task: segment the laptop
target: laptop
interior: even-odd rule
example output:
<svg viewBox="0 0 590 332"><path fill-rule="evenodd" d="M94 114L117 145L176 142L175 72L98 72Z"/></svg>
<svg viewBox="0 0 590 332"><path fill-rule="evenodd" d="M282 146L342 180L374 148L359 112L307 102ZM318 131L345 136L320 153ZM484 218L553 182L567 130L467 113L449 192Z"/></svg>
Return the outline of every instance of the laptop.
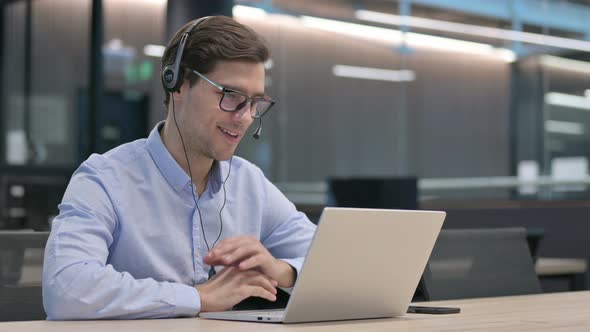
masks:
<svg viewBox="0 0 590 332"><path fill-rule="evenodd" d="M325 208L322 214L306 259L291 294L286 309L265 311L253 310L200 313L201 318L228 320L287 323L293 323L378 318L402 316L406 313L410 302L442 226L446 213L441 211L430 211L342 208Z"/></svg>

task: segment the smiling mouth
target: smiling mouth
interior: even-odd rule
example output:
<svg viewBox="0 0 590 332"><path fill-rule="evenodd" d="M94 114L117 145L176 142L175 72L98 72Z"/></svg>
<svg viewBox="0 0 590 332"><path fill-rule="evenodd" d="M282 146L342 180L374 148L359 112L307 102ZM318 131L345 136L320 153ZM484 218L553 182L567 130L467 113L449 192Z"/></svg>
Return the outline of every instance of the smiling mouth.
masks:
<svg viewBox="0 0 590 332"><path fill-rule="evenodd" d="M236 139L240 136L238 132L231 131L221 127L218 127L223 133L231 137L232 138Z"/></svg>

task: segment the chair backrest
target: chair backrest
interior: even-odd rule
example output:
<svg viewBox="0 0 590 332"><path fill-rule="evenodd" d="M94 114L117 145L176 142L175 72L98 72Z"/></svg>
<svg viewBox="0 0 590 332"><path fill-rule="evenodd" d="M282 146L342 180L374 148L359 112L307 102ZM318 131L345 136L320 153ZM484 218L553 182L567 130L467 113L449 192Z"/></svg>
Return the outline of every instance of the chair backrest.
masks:
<svg viewBox="0 0 590 332"><path fill-rule="evenodd" d="M372 208L385 209L417 209L418 205L417 194L417 177L364 178L360 177L356 178L346 177L341 178L332 178L328 179L330 201L330 205L341 207Z"/></svg>
<svg viewBox="0 0 590 332"><path fill-rule="evenodd" d="M526 232L524 228L500 228L496 229L463 229L441 230L422 280L426 300L439 300L529 294L540 293L541 289L526 240Z"/></svg>
<svg viewBox="0 0 590 332"><path fill-rule="evenodd" d="M46 316L42 302L41 284L43 260L43 251L50 232L20 231L0 231L0 321L40 320L44 320Z"/></svg>

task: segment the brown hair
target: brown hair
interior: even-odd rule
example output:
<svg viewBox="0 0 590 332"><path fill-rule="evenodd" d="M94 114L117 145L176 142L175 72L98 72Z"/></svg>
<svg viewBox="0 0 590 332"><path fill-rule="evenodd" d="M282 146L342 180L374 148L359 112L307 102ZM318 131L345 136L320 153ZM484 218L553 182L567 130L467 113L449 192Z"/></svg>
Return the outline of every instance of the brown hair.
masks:
<svg viewBox="0 0 590 332"><path fill-rule="evenodd" d="M229 17L223 16L212 16L197 25L189 35L182 55L180 71L185 79L189 79L191 88L197 82L198 76L191 73L187 68L193 69L203 74L207 73L213 70L218 60L244 60L258 63L265 62L269 56L269 51L261 37L253 30ZM162 69L174 63L182 33L195 21L191 21L177 31L169 43L162 58ZM170 95L165 91L165 106L168 107Z"/></svg>

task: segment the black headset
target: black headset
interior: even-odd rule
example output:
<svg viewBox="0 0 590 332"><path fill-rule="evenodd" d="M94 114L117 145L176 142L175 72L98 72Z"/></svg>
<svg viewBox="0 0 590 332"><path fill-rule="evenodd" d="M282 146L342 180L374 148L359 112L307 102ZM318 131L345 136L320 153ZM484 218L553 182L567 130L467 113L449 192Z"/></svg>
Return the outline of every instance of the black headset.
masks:
<svg viewBox="0 0 590 332"><path fill-rule="evenodd" d="M164 89L169 93L173 93L179 91L182 84L184 75L181 69L181 64L182 58L187 41L189 36L194 29L199 25L211 16L207 16L196 20L189 26L185 30L182 34L180 40L177 50L175 60L173 64L168 66L164 67L161 73L161 78Z"/></svg>

